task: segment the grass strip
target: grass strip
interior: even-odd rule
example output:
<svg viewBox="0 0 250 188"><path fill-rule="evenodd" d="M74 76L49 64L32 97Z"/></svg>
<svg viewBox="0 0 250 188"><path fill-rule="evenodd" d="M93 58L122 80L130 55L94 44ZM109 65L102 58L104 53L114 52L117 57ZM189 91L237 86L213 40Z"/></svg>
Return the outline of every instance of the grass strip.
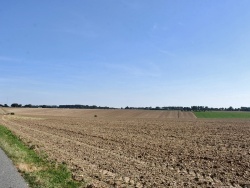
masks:
<svg viewBox="0 0 250 188"><path fill-rule="evenodd" d="M233 112L223 112L211 111L208 111L204 112L194 112L194 114L195 114L197 118L250 118L250 112L239 112L241 111Z"/></svg>
<svg viewBox="0 0 250 188"><path fill-rule="evenodd" d="M72 176L70 172L67 168L65 164L58 164L55 162L48 160L45 154L38 154L34 151L32 147L27 146L16 136L9 130L5 126L0 125L0 147L4 150L7 155L13 162L17 168L31 188L73 188L84 187L86 183L82 182L78 182L72 179Z"/></svg>

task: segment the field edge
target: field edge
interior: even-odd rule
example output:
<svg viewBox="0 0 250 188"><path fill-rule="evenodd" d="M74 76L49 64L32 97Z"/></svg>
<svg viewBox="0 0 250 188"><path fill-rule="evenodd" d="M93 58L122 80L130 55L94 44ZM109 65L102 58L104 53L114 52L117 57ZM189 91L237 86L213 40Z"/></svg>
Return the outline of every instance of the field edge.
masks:
<svg viewBox="0 0 250 188"><path fill-rule="evenodd" d="M34 150L35 146L34 145L28 146L8 129L4 125L0 125L0 147L12 161L20 173L31 188L40 188L55 187L60 188L67 187L71 188L86 187L86 183L82 181L82 182L77 181L72 178L72 174L66 165L67 164L59 164L54 161L47 159L47 155L41 152L39 153Z"/></svg>
<svg viewBox="0 0 250 188"><path fill-rule="evenodd" d="M237 112L217 111L207 111L205 112L193 112L196 117L199 118L234 118L241 119L239 118L245 119L250 118L250 112L236 111Z"/></svg>

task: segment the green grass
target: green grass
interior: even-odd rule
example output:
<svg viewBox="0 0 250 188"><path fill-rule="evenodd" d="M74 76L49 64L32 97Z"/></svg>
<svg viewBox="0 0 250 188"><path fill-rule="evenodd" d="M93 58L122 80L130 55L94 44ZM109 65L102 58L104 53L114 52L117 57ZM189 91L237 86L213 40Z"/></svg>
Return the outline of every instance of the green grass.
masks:
<svg viewBox="0 0 250 188"><path fill-rule="evenodd" d="M78 182L72 179L72 176L70 172L67 168L65 164L58 164L55 162L48 160L45 154L37 154L32 147L25 146L23 142L4 126L0 125L0 146L17 167L19 171L22 175L31 188L73 188L84 187L86 183L82 182Z"/></svg>
<svg viewBox="0 0 250 188"><path fill-rule="evenodd" d="M250 118L250 112L239 112L241 111L233 112L228 112L222 111L224 112L218 111L220 112L214 111L208 111L204 112L194 112L194 114L195 114L197 118Z"/></svg>

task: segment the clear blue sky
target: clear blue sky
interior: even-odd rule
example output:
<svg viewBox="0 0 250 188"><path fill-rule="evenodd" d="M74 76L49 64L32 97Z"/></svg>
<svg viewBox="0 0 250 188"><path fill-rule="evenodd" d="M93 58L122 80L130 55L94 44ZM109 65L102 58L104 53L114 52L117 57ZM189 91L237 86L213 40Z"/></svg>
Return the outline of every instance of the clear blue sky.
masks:
<svg viewBox="0 0 250 188"><path fill-rule="evenodd" d="M55 0L51 1L17 0L0 1L0 104L17 102L23 104L81 104L119 107L132 106L183 106L200 105L218 107L232 107L250 106L250 22L249 0L144 0Z"/></svg>

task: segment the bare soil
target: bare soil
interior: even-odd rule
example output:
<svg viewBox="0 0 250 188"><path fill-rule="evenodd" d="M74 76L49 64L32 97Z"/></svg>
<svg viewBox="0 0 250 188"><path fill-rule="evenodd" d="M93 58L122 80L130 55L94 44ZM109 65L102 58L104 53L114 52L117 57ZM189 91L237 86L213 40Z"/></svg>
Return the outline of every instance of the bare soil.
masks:
<svg viewBox="0 0 250 188"><path fill-rule="evenodd" d="M88 181L92 187L218 187L222 186L241 187L250 183L250 120L225 120L213 119L199 120L190 112L166 111L120 110L83 110L61 109L26 109L18 108L9 110L15 112L14 116L1 115L0 123L6 126L39 151L45 151L51 159L67 163L71 168L75 179Z"/></svg>
<svg viewBox="0 0 250 188"><path fill-rule="evenodd" d="M0 115L3 115L7 113L1 108L0 109Z"/></svg>

